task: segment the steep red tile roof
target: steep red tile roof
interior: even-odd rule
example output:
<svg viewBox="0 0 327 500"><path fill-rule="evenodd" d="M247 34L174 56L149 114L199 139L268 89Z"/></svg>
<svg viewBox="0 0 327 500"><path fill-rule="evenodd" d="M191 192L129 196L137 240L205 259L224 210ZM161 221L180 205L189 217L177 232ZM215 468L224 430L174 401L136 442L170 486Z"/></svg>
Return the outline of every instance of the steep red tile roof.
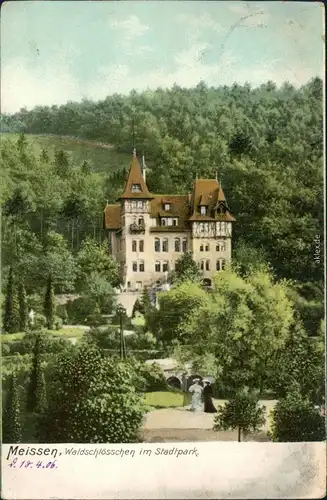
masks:
<svg viewBox="0 0 327 500"><path fill-rule="evenodd" d="M140 165L137 158L135 150L134 152L132 160L127 178L125 184L123 192L119 199L124 199L128 198L137 199L152 199L153 197L150 192L149 192L143 177ZM141 191L139 192L133 192L132 189L133 184L139 184Z"/></svg>

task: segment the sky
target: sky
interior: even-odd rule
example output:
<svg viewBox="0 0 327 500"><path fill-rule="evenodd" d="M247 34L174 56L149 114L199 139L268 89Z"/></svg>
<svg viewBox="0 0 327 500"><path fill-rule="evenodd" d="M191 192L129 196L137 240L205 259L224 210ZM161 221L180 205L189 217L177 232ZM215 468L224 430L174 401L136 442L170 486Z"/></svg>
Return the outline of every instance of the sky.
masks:
<svg viewBox="0 0 327 500"><path fill-rule="evenodd" d="M100 100L114 93L128 93L133 89L140 90L171 87L175 83L184 87L193 87L201 80L213 86L250 83L254 87L271 80L280 86L285 80L298 87L316 76L323 77L323 5L316 1L301 2L280 1L276 2L192 1L91 1L10 1L3 3L1 12L1 112L12 113L23 107L31 109L37 105L61 105L69 101Z"/></svg>

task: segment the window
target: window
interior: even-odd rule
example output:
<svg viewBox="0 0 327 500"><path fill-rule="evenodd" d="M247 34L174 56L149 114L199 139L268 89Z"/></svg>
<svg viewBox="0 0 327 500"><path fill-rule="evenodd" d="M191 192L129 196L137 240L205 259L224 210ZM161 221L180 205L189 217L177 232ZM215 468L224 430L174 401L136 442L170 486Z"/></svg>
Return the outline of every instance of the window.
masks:
<svg viewBox="0 0 327 500"><path fill-rule="evenodd" d="M221 267L223 271L225 268L225 260L222 260L221 263Z"/></svg>
<svg viewBox="0 0 327 500"><path fill-rule="evenodd" d="M132 264L132 266L133 272L137 272L137 262L134 261Z"/></svg>
<svg viewBox="0 0 327 500"><path fill-rule="evenodd" d="M167 224L167 218L162 218L161 220L161 224L162 226L166 226Z"/></svg>
<svg viewBox="0 0 327 500"><path fill-rule="evenodd" d="M200 207L200 214L202 215L206 215L206 206L202 205Z"/></svg>
<svg viewBox="0 0 327 500"><path fill-rule="evenodd" d="M145 268L144 267L144 261L140 261L139 264L139 272L144 272Z"/></svg>
<svg viewBox="0 0 327 500"><path fill-rule="evenodd" d="M200 231L200 232L204 232L204 223L200 223L199 227Z"/></svg>
<svg viewBox="0 0 327 500"><path fill-rule="evenodd" d="M144 252L144 240L140 240L139 243L139 250L140 252Z"/></svg>
<svg viewBox="0 0 327 500"><path fill-rule="evenodd" d="M200 246L200 251L203 252L204 250L204 246L202 243Z"/></svg>
<svg viewBox="0 0 327 500"><path fill-rule="evenodd" d="M132 200L131 205L132 208L136 208L137 206L137 202L134 200Z"/></svg>
<svg viewBox="0 0 327 500"><path fill-rule="evenodd" d="M166 238L164 238L162 242L162 251L164 252L168 252L168 239Z"/></svg>
<svg viewBox="0 0 327 500"><path fill-rule="evenodd" d="M141 209L143 208L143 201L138 201L137 203L137 207Z"/></svg>
<svg viewBox="0 0 327 500"><path fill-rule="evenodd" d="M144 225L144 218L142 217L141 216L138 220L138 224L140 225Z"/></svg>
<svg viewBox="0 0 327 500"><path fill-rule="evenodd" d="M208 244L206 244L205 249L206 252L209 252L210 250L210 245Z"/></svg>
<svg viewBox="0 0 327 500"><path fill-rule="evenodd" d="M205 261L201 260L200 265L200 269L203 270L204 270L204 267Z"/></svg>
<svg viewBox="0 0 327 500"><path fill-rule="evenodd" d="M134 193L141 192L141 185L139 184L132 184L132 189L130 190Z"/></svg>
<svg viewBox="0 0 327 500"><path fill-rule="evenodd" d="M180 252L181 250L181 245L180 238L175 238L174 245L174 251L176 252Z"/></svg>
<svg viewBox="0 0 327 500"><path fill-rule="evenodd" d="M217 243L216 247L216 251L219 252L224 252L226 249L225 244L224 242L220 242L218 243Z"/></svg>
<svg viewBox="0 0 327 500"><path fill-rule="evenodd" d="M187 238L183 238L182 245L182 250L184 253L187 252L188 247Z"/></svg>
<svg viewBox="0 0 327 500"><path fill-rule="evenodd" d="M129 280L127 283L127 288L130 289L131 287L131 283Z"/></svg>
<svg viewBox="0 0 327 500"><path fill-rule="evenodd" d="M204 226L204 228L206 232L209 231L209 223L205 223Z"/></svg>
<svg viewBox="0 0 327 500"><path fill-rule="evenodd" d="M210 262L208 259L206 262L206 270L209 271L210 269Z"/></svg>
<svg viewBox="0 0 327 500"><path fill-rule="evenodd" d="M132 252L136 252L137 250L137 243L134 239L132 242Z"/></svg>
<svg viewBox="0 0 327 500"><path fill-rule="evenodd" d="M137 281L136 284L136 288L137 290L141 290L142 288L142 282L141 281Z"/></svg>
<svg viewBox="0 0 327 500"><path fill-rule="evenodd" d="M162 270L164 272L168 272L168 269L169 265L168 261L164 261L163 263Z"/></svg>
<svg viewBox="0 0 327 500"><path fill-rule="evenodd" d="M155 264L155 272L161 272L161 263L158 261L156 261Z"/></svg>
<svg viewBox="0 0 327 500"><path fill-rule="evenodd" d="M168 226L172 226L173 225L173 221L172 218L168 218L167 220L168 224Z"/></svg>
<svg viewBox="0 0 327 500"><path fill-rule="evenodd" d="M155 252L160 252L160 240L159 238L155 238L155 242L154 246Z"/></svg>
<svg viewBox="0 0 327 500"><path fill-rule="evenodd" d="M169 203L165 203L164 205L164 209L165 211L169 211L171 206Z"/></svg>
<svg viewBox="0 0 327 500"><path fill-rule="evenodd" d="M177 226L178 224L178 218L173 218L173 226Z"/></svg>

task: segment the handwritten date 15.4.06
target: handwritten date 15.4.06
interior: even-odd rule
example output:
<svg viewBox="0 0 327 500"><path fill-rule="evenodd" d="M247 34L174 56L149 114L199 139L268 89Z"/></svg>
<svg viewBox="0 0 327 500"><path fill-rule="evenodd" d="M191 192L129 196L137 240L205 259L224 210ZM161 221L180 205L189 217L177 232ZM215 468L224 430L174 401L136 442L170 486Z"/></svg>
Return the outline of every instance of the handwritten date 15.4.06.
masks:
<svg viewBox="0 0 327 500"><path fill-rule="evenodd" d="M14 458L13 461L8 464L8 466L14 468L45 469L53 469L58 468L57 465L57 460L49 461L50 462L44 461L18 460L18 458Z"/></svg>

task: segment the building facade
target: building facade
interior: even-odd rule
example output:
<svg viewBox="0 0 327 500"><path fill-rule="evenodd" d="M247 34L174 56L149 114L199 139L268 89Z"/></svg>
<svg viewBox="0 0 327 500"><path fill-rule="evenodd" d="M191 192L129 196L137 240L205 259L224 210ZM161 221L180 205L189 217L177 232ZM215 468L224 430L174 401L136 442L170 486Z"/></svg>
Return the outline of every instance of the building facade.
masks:
<svg viewBox="0 0 327 500"><path fill-rule="evenodd" d="M146 286L151 286L159 282L164 282L169 272L173 271L177 260L186 252L190 252L202 271L205 284L211 285L213 275L218 271L222 270L231 257L232 224L235 220L232 215L228 206L221 186L216 179L195 179L192 192L184 195L163 195L150 193L145 182L145 170L142 170L134 150L131 164L123 191L116 204L107 204L104 210L104 228L108 233L110 253L118 260L121 270L124 290L139 290Z"/></svg>

